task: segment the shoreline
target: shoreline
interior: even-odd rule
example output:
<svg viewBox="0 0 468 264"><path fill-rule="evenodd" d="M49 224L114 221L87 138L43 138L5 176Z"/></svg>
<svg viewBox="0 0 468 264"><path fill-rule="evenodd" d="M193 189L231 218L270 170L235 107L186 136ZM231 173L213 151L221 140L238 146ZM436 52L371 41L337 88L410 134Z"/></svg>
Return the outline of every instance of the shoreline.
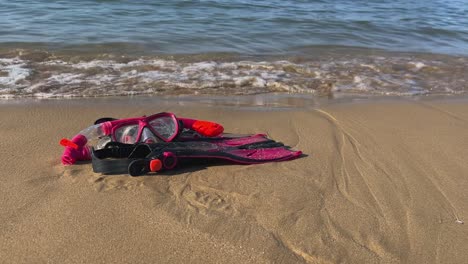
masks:
<svg viewBox="0 0 468 264"><path fill-rule="evenodd" d="M247 56L239 54L205 54L154 56L123 56L104 53L94 55L78 54L63 55L46 52L17 50L0 58L0 98L49 98L125 96L142 95L171 96L176 95L202 95L211 96L250 95L275 93L294 94L308 94L316 96L413 96L436 95L467 95L465 68L468 57L388 53L372 50L365 52L342 51L332 49L328 52L304 51L300 54L266 57Z"/></svg>
<svg viewBox="0 0 468 264"><path fill-rule="evenodd" d="M294 97L256 105L247 107L223 106L218 101L201 104L192 98L183 103L150 99L133 100L119 98L105 102L98 100L54 100L30 104L0 104L0 134L4 139L0 144L6 155L2 156L0 214L0 249L4 260L17 263L36 262L132 262L278 263L397 262L422 263L447 262L459 263L468 258L468 231L466 223L468 216L467 180L468 104L465 98L420 100L358 100L325 104ZM227 133L267 133L269 137L303 151L307 156L293 161L255 165L208 165L181 169L169 174L139 177L98 175L92 172L88 163L64 167L59 160L63 148L57 144L60 138L72 136L102 116L126 117L150 114L163 111L174 112L179 116L211 120L223 124Z"/></svg>
<svg viewBox="0 0 468 264"><path fill-rule="evenodd" d="M463 102L468 102L468 95L438 95L404 96L368 95L348 94L341 94L333 97L319 96L308 94L301 94L269 93L267 94L242 95L162 95L109 96L99 97L37 98L12 98L0 100L0 106L7 106L16 105L20 106L31 105L60 106L64 104L71 106L96 105L102 104L112 106L117 104L130 105L139 105L146 106L150 104L157 104L165 107L176 106L236 108L240 109L265 111L276 110L295 110L320 107L332 105L363 103L363 104L389 102L454 102L458 103Z"/></svg>

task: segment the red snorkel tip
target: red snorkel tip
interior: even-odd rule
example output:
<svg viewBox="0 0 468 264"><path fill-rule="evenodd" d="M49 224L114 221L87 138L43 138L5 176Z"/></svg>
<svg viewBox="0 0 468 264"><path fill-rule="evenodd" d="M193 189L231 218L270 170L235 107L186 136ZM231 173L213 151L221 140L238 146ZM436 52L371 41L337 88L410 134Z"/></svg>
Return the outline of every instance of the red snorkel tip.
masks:
<svg viewBox="0 0 468 264"><path fill-rule="evenodd" d="M78 150L79 146L75 143L68 139L65 138L61 139L59 143L61 143L59 144L65 147L70 147L74 149Z"/></svg>
<svg viewBox="0 0 468 264"><path fill-rule="evenodd" d="M150 161L150 171L152 172L156 172L161 170L163 166L162 162L158 159L154 159Z"/></svg>

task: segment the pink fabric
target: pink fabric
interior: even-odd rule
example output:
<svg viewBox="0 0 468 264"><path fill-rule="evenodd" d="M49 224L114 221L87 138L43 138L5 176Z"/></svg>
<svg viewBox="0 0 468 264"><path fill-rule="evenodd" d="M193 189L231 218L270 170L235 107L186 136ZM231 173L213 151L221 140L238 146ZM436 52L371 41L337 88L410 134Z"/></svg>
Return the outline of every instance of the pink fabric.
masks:
<svg viewBox="0 0 468 264"><path fill-rule="evenodd" d="M86 145L87 141L86 137L80 134L74 137L71 141L77 145L78 145L78 149L77 149L70 147L65 147L61 160L62 160L62 164L67 165L71 165L77 162L78 161L91 160L91 152L89 146Z"/></svg>

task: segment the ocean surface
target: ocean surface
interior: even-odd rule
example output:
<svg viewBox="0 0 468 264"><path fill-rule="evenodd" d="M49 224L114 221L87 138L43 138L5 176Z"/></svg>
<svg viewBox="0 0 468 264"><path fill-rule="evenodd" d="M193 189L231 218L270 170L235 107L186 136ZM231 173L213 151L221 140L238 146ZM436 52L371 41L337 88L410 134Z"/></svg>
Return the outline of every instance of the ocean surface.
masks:
<svg viewBox="0 0 468 264"><path fill-rule="evenodd" d="M407 96L436 94L449 95L467 94L468 87L468 2L464 0L430 0L424 1L384 0L260 1L233 0L227 1L114 1L110 0L56 1L12 1L0 0L0 98L14 98L87 97L146 94L151 95L237 95L267 93L303 93L325 96L340 94L366 94Z"/></svg>

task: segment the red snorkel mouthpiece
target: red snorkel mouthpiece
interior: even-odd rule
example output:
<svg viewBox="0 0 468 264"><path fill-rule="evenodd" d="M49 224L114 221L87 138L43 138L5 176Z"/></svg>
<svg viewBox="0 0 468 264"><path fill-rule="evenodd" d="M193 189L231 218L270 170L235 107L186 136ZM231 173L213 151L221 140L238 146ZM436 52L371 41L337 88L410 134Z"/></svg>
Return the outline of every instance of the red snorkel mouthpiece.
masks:
<svg viewBox="0 0 468 264"><path fill-rule="evenodd" d="M80 147L77 144L68 139L64 138L62 138L59 143L61 145L65 147L70 147L77 150Z"/></svg>

